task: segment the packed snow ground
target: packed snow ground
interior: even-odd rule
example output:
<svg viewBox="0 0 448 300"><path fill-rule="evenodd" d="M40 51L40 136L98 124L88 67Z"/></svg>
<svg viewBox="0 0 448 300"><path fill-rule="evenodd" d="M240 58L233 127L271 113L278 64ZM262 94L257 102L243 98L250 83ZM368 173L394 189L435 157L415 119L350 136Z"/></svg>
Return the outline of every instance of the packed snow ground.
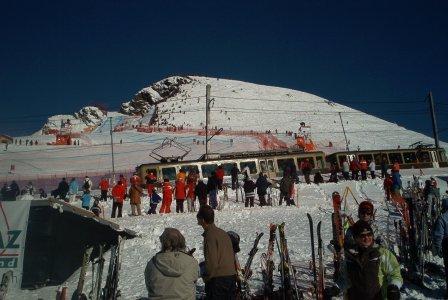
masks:
<svg viewBox="0 0 448 300"><path fill-rule="evenodd" d="M242 265L244 264L257 232L265 232L259 244L259 250L254 259L252 267L253 273L250 283L252 292L260 291L262 284L260 257L266 251L269 232L268 227L270 223L286 223L286 234L290 256L295 265L306 264L311 260L309 224L305 213L310 213L313 217L315 226L322 220L322 234L324 245L328 245L332 237L330 214L332 207L331 195L335 190L342 194L346 187L350 187L358 200L371 199L376 209L376 223L385 237L394 243L396 238L393 226L393 218L397 218L396 214L389 215L384 200L383 184L381 179L362 181L343 181L318 185L300 183L296 185L297 193L296 206L278 206L276 189L272 193L276 205L272 207L263 207L245 208L241 202L235 202L235 193L230 191L229 200L221 211L216 211L215 222L222 229L236 231L241 237L239 258ZM119 285L123 299L139 299L147 296L144 278L144 270L149 259L160 250L159 236L167 226L179 229L185 237L188 248L197 248L194 257L199 261L203 261L202 228L196 224L196 213L146 215L134 217L129 216L131 212L128 200L124 206L123 218L114 220L122 226L133 230L139 233L139 237L126 241L122 254L123 259ZM429 282L433 290L425 290L406 282L402 294L404 299L443 299L445 284L443 278L433 277ZM39 297L46 299L54 298L57 287L47 287L36 291L14 291L14 295L22 298L35 299ZM447 183L441 178L448 175L448 169L428 169L420 179L423 181L435 175L442 193L447 191ZM79 274L79 270L66 282L70 295L75 290ZM325 263L328 268L327 274L331 276L332 254L325 246L324 251ZM354 199L349 196L347 212L356 218L357 206ZM419 175L418 170L403 170L403 184L412 179L412 175ZM88 293L91 288L91 269L88 268L84 291ZM104 206L106 219L110 216L111 201ZM276 288L280 285L279 273L275 270L274 277ZM144 198L143 207L146 212L149 207L148 199ZM199 280L197 289L199 294L203 287L203 281ZM278 254L275 250L275 263L279 262ZM440 265L441 259L433 258ZM109 251L106 255L106 264L108 261ZM80 206L79 201L73 204ZM387 224L392 227L387 230ZM104 285L106 275L103 275ZM107 270L107 264L103 270Z"/></svg>

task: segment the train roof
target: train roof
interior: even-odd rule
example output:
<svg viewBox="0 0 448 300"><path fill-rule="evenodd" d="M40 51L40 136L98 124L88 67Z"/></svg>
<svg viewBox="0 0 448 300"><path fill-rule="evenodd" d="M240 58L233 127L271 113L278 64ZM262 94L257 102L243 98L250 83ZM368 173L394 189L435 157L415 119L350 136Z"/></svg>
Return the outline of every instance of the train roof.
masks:
<svg viewBox="0 0 448 300"><path fill-rule="evenodd" d="M334 155L343 154L367 154L376 153L397 152L404 152L427 151L444 151L444 149L442 148L428 147L426 148L422 147L418 147L416 148L411 148L395 149L391 149L371 150L364 150L356 151L358 150L348 151L341 151L332 153L327 155L327 157L336 156Z"/></svg>
<svg viewBox="0 0 448 300"><path fill-rule="evenodd" d="M158 162L150 163L146 163L139 166L148 165L157 165L180 164L185 164L203 162L210 162L224 160L240 159L257 158L292 155L301 154L307 154L314 155L312 154L324 155L324 152L320 151L306 152L300 149L284 149L280 150L276 150L254 151L236 152L224 153L219 153L209 154L207 159L205 154L200 156L197 160L177 161Z"/></svg>

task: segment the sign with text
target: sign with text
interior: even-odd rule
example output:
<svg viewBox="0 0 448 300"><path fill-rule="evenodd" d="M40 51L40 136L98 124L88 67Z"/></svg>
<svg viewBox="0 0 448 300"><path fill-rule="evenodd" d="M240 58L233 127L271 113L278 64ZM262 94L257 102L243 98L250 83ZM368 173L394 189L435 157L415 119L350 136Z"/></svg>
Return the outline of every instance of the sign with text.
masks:
<svg viewBox="0 0 448 300"><path fill-rule="evenodd" d="M0 201L0 280L6 272L11 271L12 273L12 280L9 285L19 287L21 282L23 270L24 250L26 239L27 226L31 201Z"/></svg>

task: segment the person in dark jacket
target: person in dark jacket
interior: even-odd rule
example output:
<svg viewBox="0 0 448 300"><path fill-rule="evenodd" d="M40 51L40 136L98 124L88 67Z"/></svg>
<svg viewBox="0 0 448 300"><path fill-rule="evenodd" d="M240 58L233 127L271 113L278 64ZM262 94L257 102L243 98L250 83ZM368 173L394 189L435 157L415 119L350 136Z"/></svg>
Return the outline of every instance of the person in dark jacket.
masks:
<svg viewBox="0 0 448 300"><path fill-rule="evenodd" d="M382 157L381 164L381 178L385 178L387 173L388 167L388 165L386 157Z"/></svg>
<svg viewBox="0 0 448 300"><path fill-rule="evenodd" d="M267 188L271 185L268 181L266 176L261 172L260 171L259 176L256 182L257 194L259 199L260 205L261 206L265 206L266 204L266 200Z"/></svg>
<svg viewBox="0 0 448 300"><path fill-rule="evenodd" d="M444 198L442 201L442 213L436 221L433 236L433 254L443 258L444 265L445 269L445 276L447 289L445 298L448 298L448 198Z"/></svg>
<svg viewBox="0 0 448 300"><path fill-rule="evenodd" d="M217 198L218 184L218 180L216 176L216 173L213 171L208 179L207 184L207 194L208 192L210 206L214 209L216 209L218 205Z"/></svg>
<svg viewBox="0 0 448 300"><path fill-rule="evenodd" d="M248 177L247 177L244 182L243 188L245 193L245 207L253 207L254 205L255 190L256 186L252 179L251 179Z"/></svg>
<svg viewBox="0 0 448 300"><path fill-rule="evenodd" d="M65 201L67 200L66 197L69 191L69 186L67 182L66 183L66 178L63 178L61 182L58 184L58 188L57 189L52 191L51 194L55 198L59 196L59 198Z"/></svg>
<svg viewBox="0 0 448 300"><path fill-rule="evenodd" d="M238 178L239 170L236 163L232 166L231 172L232 190L236 190L234 189L238 188Z"/></svg>
<svg viewBox="0 0 448 300"><path fill-rule="evenodd" d="M291 201L293 205L292 194L292 192L294 188L294 183L292 178L290 177L288 172L285 172L284 176L283 177L280 181L280 196L279 205L282 205L282 201L285 200L287 206L291 205Z"/></svg>
<svg viewBox="0 0 448 300"><path fill-rule="evenodd" d="M207 187L205 183L204 183L202 179L199 179L194 191L196 197L198 198L200 206L206 205L207 203Z"/></svg>
<svg viewBox="0 0 448 300"><path fill-rule="evenodd" d="M386 248L375 245L373 230L369 223L362 220L360 220L353 225L353 233L356 243L355 248L346 252L345 259L341 271L341 275L336 282L337 286L327 287L324 292L324 299L330 299L334 296L338 296L341 290L344 291L344 299L353 300L363 299L364 300L379 300L383 299L394 300L400 300L400 288L403 282L401 274L400 266L394 254Z"/></svg>
<svg viewBox="0 0 448 300"><path fill-rule="evenodd" d="M200 208L197 217L198 224L204 229L203 238L204 236L204 242L203 246L205 262L202 264L203 268L202 276L204 280L205 284L206 299L227 299L232 300L236 298L236 276L234 253L231 240L227 232L214 225L214 211L211 206L205 205Z"/></svg>
<svg viewBox="0 0 448 300"><path fill-rule="evenodd" d="M12 182L9 187L10 188L11 198L12 196L13 200L16 200L16 197L20 195L20 189L17 183L15 182L17 181L12 181Z"/></svg>
<svg viewBox="0 0 448 300"><path fill-rule="evenodd" d="M318 184L317 185L321 183L324 183L324 180L320 172L317 172L314 176L314 184Z"/></svg>

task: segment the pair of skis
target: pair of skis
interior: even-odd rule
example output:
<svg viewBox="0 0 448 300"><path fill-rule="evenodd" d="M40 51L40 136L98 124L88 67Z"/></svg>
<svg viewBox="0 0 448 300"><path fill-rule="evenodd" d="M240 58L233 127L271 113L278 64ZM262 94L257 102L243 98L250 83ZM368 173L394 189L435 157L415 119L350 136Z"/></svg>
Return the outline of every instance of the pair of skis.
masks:
<svg viewBox="0 0 448 300"><path fill-rule="evenodd" d="M321 233L321 221L318 222L317 227L318 251L318 269L316 269L316 257L315 250L314 229L313 220L310 214L308 212L307 215L309 222L311 241L312 266L313 272L313 284L315 288L315 295L317 300L321 300L324 299L324 274L323 255L323 251Z"/></svg>
<svg viewBox="0 0 448 300"><path fill-rule="evenodd" d="M255 240L253 246L248 255L248 258L244 267L242 277L240 278L241 282L241 292L240 290L241 299L250 299L250 289L248 281L252 275L251 266L256 253L258 252L258 245L260 240L263 235L263 233L258 233Z"/></svg>
<svg viewBox="0 0 448 300"><path fill-rule="evenodd" d="M282 288L283 299L288 298L298 299L302 299L301 293L300 293L297 285L297 281L294 270L292 266L287 245L287 240L285 234L285 223L278 225L280 243L276 238L277 247L279 252L281 263L280 261L280 266L282 277ZM291 277L292 275L293 285L291 285Z"/></svg>
<svg viewBox="0 0 448 300"><path fill-rule="evenodd" d="M275 267L273 259L274 251L274 244L276 240L276 235L277 225L271 223L269 229L269 239L268 243L267 252L262 254L261 259L262 270L262 274L264 285L264 291L265 299L269 299L269 296L273 294L273 272Z"/></svg>

